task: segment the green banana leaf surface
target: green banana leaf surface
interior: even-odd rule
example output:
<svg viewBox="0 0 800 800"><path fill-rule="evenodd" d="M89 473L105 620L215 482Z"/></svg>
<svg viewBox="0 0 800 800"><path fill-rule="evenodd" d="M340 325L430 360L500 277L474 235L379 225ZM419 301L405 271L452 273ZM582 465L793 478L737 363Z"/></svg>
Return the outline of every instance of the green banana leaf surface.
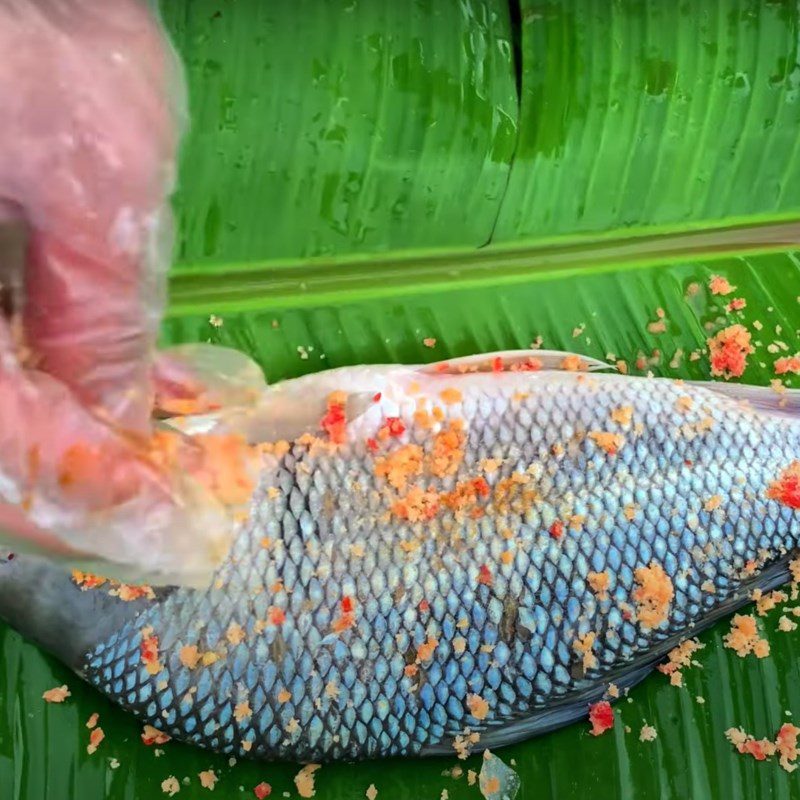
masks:
<svg viewBox="0 0 800 800"><path fill-rule="evenodd" d="M538 345L623 361L631 373L709 379L708 337L737 322L751 330L755 348L741 381L764 385L775 378L775 360L800 350L800 10L795 2L731 0L565 0L561 2L397 0L171 0L162 4L163 19L186 66L193 124L184 143L176 206L178 241L162 344L199 341L238 347L261 363L270 382L326 368L370 362L428 362L462 355ZM590 736L588 720L497 752L522 778L518 798L800 798L800 775L735 752L724 731L739 726L757 738L773 738L781 724L800 716L800 633L778 630L779 608L758 620L771 651L767 659L741 658L722 645L729 620L708 630L680 688L656 672L617 703L614 729L599 737ZM184 799L209 796L197 775L211 768L219 779L211 796L253 798L256 784L269 783L272 797L297 798L297 765L242 762L174 742L145 747L138 723L4 625L0 632L0 799L163 798L162 781L174 775ZM378 800L480 798L467 773L481 768L479 755L462 762L454 757L326 765L316 773L316 798L358 800L374 785ZM97 711L106 738L90 756L86 720ZM41 692L66 682L73 694L62 704L46 704ZM711 276L722 275L737 289L725 297L709 292ZM657 729L655 741L639 741L644 723ZM740 312L726 308L733 296L747 300Z"/></svg>

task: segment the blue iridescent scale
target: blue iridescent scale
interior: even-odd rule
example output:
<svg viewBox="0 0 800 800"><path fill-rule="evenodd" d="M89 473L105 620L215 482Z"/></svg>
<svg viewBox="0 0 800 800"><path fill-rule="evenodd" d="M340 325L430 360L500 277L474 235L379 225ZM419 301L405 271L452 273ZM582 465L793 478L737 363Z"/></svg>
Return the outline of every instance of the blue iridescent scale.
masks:
<svg viewBox="0 0 800 800"><path fill-rule="evenodd" d="M470 376L459 401L448 405L430 396L446 416L433 430L415 421L418 397L396 407L406 432L381 443L377 457L366 442L386 418L379 405L351 427L346 444L331 452L310 444L297 444L265 470L248 519L210 589L178 589L155 602L87 656L83 671L88 680L140 718L178 738L220 751L263 758L317 761L445 751L467 730L480 732L483 744L551 708L581 707L572 716L587 713L587 697L643 663L663 643L673 641L743 594L753 562L760 569L787 559L800 535L798 512L768 497L768 489L800 452L795 422L751 411L708 390L667 381L542 373L535 376ZM454 473L443 477L421 470L407 484L440 495L481 477L489 489L464 511L442 507L433 518L410 522L392 511L392 499L405 495L376 476L376 459L413 442L428 456L437 431L455 421L464 428L463 457ZM637 569L655 564L664 569L674 592L662 624L650 630L637 619ZM158 637L160 670L150 675L141 657L142 630ZM574 643L593 632L595 665L588 668ZM589 573L608 575L607 593L591 587ZM208 656L193 666L186 663L186 647ZM618 450L594 433L618 434ZM485 717L474 704L474 696L485 702ZM340 624L352 605L351 625Z"/></svg>

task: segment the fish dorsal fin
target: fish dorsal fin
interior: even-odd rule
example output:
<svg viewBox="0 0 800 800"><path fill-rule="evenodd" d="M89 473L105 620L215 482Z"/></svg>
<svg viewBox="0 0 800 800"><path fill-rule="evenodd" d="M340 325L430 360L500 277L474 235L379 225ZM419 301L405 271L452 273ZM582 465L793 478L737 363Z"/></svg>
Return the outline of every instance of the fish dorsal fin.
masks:
<svg viewBox="0 0 800 800"><path fill-rule="evenodd" d="M549 370L575 370L586 371L615 370L614 366L600 360L567 351L523 349L491 352L456 358L421 366L419 370L428 374L460 374L472 372L488 372L530 368Z"/></svg>
<svg viewBox="0 0 800 800"><path fill-rule="evenodd" d="M725 383L718 381L686 381L687 385L699 387L739 402L757 411L774 417L791 418L800 420L800 390L787 389L782 391L777 391L771 387L732 383Z"/></svg>

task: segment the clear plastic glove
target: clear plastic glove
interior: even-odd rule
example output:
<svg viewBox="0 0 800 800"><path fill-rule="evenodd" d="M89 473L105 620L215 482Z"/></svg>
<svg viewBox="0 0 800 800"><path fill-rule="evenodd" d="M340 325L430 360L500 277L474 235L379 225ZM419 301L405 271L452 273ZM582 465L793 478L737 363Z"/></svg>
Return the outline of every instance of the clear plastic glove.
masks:
<svg viewBox="0 0 800 800"><path fill-rule="evenodd" d="M107 562L105 573L124 578L202 584L225 553L231 532L231 509L190 468L205 461L197 446L184 439L152 439L151 418L154 397L152 353L163 306L172 229L168 199L174 180L176 152L185 106L181 69L149 6L139 0L0 0L0 224L16 221L26 231L27 241L21 265L10 264L0 251L0 275L10 316L0 317L0 500L5 501L0 520L14 549L38 549L85 565L89 559ZM161 396L186 387L167 363L154 376L172 375Z"/></svg>

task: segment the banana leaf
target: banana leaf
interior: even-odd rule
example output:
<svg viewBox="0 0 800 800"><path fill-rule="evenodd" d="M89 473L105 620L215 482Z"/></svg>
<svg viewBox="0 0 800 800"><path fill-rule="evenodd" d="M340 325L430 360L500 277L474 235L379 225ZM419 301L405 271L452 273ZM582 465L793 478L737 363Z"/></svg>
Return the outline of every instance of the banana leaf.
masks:
<svg viewBox="0 0 800 800"><path fill-rule="evenodd" d="M211 341L239 348L257 358L271 382L320 369L367 362L421 362L542 342L542 346L625 360L632 373L708 379L707 337L736 321L751 329L756 347L742 381L765 384L774 378L774 360L800 349L800 225L800 66L797 61L800 20L796 3L722 0L672 4L652 2L464 2L169 0L163 16L188 69L193 125L184 149L176 211L181 230L162 342ZM498 752L521 776L520 798L790 798L800 796L800 775L735 753L723 733L734 725L763 738L800 713L800 633L779 632L777 609L759 620L772 651L768 659L740 658L724 646L725 620L700 638L705 646L679 688L656 672L619 703L615 729L595 739L584 722ZM139 724L4 625L0 638L0 798L161 798L161 781L173 775L181 782L179 798L206 798L197 773L215 769L219 797L253 797L253 786L267 781L274 797L298 797L293 778L300 765L247 763L172 742L155 748L142 745ZM327 765L317 774L317 798L363 798L372 783L380 798L478 798L466 770L480 768L480 758L459 762L454 758ZM748 305L735 313L707 289L712 274L724 275ZM107 739L89 756L86 720L97 711ZM41 692L66 682L73 694L62 706L43 703ZM654 742L638 740L645 721L659 732ZM462 765L462 777L442 773Z"/></svg>

